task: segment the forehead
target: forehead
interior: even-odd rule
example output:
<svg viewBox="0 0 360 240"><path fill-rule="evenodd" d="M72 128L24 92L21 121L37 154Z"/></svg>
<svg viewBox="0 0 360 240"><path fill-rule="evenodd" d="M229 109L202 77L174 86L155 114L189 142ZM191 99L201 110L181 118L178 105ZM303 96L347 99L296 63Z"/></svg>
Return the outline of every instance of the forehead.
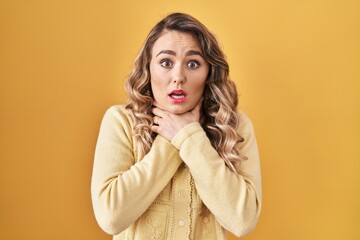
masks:
<svg viewBox="0 0 360 240"><path fill-rule="evenodd" d="M156 52L163 50L172 50L176 52L186 51L193 50L201 51L200 44L199 44L197 39L191 34L177 31L164 31L154 44L152 51L153 55Z"/></svg>

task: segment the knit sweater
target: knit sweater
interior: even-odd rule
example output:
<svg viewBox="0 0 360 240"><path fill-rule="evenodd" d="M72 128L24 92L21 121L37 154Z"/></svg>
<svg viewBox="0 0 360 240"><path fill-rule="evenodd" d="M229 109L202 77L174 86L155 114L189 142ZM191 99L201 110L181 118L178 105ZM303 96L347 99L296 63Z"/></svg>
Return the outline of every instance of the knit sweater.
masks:
<svg viewBox="0 0 360 240"><path fill-rule="evenodd" d="M205 132L199 123L191 123L182 128L170 142L157 134L149 152L140 160L137 151L137 142L132 132L134 125L130 112L123 106L118 105L108 109L102 121L96 147L91 186L92 202L96 219L101 228L109 234L114 235L113 239L127 239L131 240L154 239L182 240L189 239L203 240L226 239L227 230L237 236L243 236L255 228L261 209L261 181L259 155L252 124L248 117L242 111L240 115L241 123L238 131L245 140L239 144L240 152L249 159L242 161L237 175L226 166L224 161L212 146ZM211 212L207 214L200 214L203 203Z"/></svg>

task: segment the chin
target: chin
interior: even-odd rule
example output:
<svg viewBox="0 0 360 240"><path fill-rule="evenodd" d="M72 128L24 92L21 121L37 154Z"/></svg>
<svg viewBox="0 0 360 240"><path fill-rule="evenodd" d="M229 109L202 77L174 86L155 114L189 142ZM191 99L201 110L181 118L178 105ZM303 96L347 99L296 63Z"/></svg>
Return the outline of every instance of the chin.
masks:
<svg viewBox="0 0 360 240"><path fill-rule="evenodd" d="M174 110L170 111L167 112L177 115L180 115L186 112L188 112L188 111Z"/></svg>
<svg viewBox="0 0 360 240"><path fill-rule="evenodd" d="M164 109L166 111L173 114L178 115L188 112L192 109L192 107L186 106L177 105L175 106L171 106Z"/></svg>

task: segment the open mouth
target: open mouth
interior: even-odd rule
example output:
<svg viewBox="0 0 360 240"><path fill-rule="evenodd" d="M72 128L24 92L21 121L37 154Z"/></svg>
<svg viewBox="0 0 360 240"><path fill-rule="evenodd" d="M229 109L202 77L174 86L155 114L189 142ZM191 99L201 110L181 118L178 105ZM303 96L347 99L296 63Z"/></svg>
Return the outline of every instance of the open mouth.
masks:
<svg viewBox="0 0 360 240"><path fill-rule="evenodd" d="M169 96L172 98L176 99L180 99L185 98L185 95L181 94L170 94Z"/></svg>
<svg viewBox="0 0 360 240"><path fill-rule="evenodd" d="M173 91L168 95L170 99L174 102L178 102L176 103L182 102L186 100L186 96L187 96L186 92L182 90L175 90Z"/></svg>

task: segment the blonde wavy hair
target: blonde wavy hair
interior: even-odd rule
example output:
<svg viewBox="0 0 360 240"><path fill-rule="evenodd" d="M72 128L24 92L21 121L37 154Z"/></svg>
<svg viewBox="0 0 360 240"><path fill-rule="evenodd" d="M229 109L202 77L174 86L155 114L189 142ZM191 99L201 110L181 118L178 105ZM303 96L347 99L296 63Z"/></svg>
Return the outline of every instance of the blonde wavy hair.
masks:
<svg viewBox="0 0 360 240"><path fill-rule="evenodd" d="M135 65L133 70L126 82L126 88L129 98L129 102L126 107L132 111L135 124L134 131L135 136L139 143L137 151L141 160L149 151L155 136L151 131L151 127L153 123L153 116L151 112L152 105L154 100L151 88L149 67L151 59L151 52L154 44L165 30L172 31L177 31L191 34L198 40L204 59L208 62L210 67L208 76L205 85L203 107L203 117L202 126L211 142L212 146L214 147L230 169L235 173L241 159L246 159L246 157L241 155L236 145L244 139L237 132L240 121L237 109L238 100L236 87L233 81L229 77L229 66L221 49L215 37L204 25L194 18L189 15L182 13L174 13L169 15L155 25L147 37L135 61Z"/></svg>

